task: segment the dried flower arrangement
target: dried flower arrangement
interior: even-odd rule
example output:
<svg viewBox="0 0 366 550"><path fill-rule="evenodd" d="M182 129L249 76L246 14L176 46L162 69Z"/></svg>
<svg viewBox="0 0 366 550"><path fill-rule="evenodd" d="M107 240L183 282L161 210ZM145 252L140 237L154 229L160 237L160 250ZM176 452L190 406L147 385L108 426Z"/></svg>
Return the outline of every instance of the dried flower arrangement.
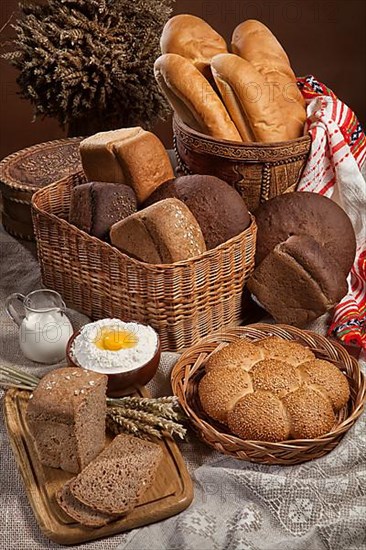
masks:
<svg viewBox="0 0 366 550"><path fill-rule="evenodd" d="M164 431L172 436L176 435L183 439L187 431L180 422L185 418L178 405L177 398L172 396L158 398L127 397L119 398L107 398L107 426L114 434L123 433L128 433L143 438L148 438L151 436L161 438ZM0 366L0 387L7 388L16 388L30 391L33 391L39 382L39 378L14 367L10 367Z"/></svg>
<svg viewBox="0 0 366 550"><path fill-rule="evenodd" d="M21 16L13 26L17 37L12 41L10 51L1 55L19 70L18 82L22 97L32 102L35 116L47 116L57 118L61 125L71 124L75 127L93 123L89 133L102 129L106 130L118 127L140 125L148 129L159 118L163 119L169 111L154 79L153 68L154 61L159 54L159 38L163 27L171 13L173 0L49 0L41 2L33 0L20 4Z"/></svg>

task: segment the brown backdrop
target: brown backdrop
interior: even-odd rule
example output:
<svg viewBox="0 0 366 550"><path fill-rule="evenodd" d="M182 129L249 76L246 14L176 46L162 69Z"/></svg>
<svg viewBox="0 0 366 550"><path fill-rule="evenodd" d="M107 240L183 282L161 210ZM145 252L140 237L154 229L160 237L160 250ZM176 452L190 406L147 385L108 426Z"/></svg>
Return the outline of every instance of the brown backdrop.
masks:
<svg viewBox="0 0 366 550"><path fill-rule="evenodd" d="M270 27L284 46L298 75L302 75L311 73L334 90L340 98L353 108L364 126L366 125L366 73L365 69L366 55L366 35L365 31L366 11L366 2L362 0L176 0L175 13L191 13L204 18L229 40L233 28L240 22L249 18L259 19ZM27 102L20 100L17 94L16 72L8 66L6 62L0 61L1 76L0 101L0 158L8 154L31 144L57 138L65 134L53 120L39 120L32 123L32 109ZM17 7L18 0L2 0L0 4L0 30ZM171 139L170 121L157 126L156 131L169 147ZM10 31L5 29L1 34L3 42Z"/></svg>

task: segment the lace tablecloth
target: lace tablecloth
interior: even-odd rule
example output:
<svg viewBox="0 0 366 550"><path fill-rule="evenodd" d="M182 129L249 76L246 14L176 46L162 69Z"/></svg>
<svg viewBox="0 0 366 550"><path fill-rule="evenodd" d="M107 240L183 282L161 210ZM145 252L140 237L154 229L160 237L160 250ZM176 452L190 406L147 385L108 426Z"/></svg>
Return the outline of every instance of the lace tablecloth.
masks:
<svg viewBox="0 0 366 550"><path fill-rule="evenodd" d="M200 443L192 434L180 446L194 481L195 497L191 506L179 515L159 523L110 538L78 546L92 550L219 550L366 550L366 419L364 414L334 451L322 459L292 467L266 466L237 461L221 455ZM9 444L2 417L0 427L0 549L31 550L61 548L44 537L38 527L27 499ZM24 246L8 235L0 228L0 360L2 364L20 365L39 374L45 369L27 363L19 351L17 328L5 313L4 302L7 295L16 291L24 294L40 287L39 269L30 245ZM158 373L150 388L153 394L161 395L170 393L169 373L178 355L166 353L162 358ZM86 321L81 315L73 315L73 322L77 325ZM322 331L320 322L314 329Z"/></svg>

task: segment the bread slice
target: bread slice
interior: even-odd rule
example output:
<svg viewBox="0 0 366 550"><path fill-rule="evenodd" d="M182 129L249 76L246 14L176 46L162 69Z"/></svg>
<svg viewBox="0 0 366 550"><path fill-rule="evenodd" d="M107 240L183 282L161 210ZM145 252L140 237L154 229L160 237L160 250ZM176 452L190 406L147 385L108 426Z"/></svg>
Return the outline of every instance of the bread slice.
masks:
<svg viewBox="0 0 366 550"><path fill-rule="evenodd" d="M95 510L104 514L122 514L126 513L135 507L141 496L153 482L159 465L162 459L163 453L159 445L128 435L122 434L117 436L109 446L71 482L70 487L71 494L78 500Z"/></svg>
<svg viewBox="0 0 366 550"><path fill-rule="evenodd" d="M59 505L65 513L78 522L88 527L100 527L105 525L115 519L115 515L101 513L86 505L75 498L70 491L70 485L74 479L70 479L56 494L56 499Z"/></svg>

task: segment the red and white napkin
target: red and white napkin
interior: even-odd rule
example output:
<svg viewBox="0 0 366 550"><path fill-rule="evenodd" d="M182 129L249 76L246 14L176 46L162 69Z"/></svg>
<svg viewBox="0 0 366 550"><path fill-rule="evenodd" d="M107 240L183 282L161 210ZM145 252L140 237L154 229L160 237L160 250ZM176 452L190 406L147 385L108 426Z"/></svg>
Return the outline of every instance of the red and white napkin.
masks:
<svg viewBox="0 0 366 550"><path fill-rule="evenodd" d="M339 204L350 217L356 234L357 244L356 258L348 280L348 293L336 307L329 331L346 343L366 348L366 182L362 174L363 169L366 174L366 137L353 111L335 96L331 90L311 76L298 79L298 83L307 104L307 129L312 139L311 152L300 182L296 190L314 192L327 196Z"/></svg>

